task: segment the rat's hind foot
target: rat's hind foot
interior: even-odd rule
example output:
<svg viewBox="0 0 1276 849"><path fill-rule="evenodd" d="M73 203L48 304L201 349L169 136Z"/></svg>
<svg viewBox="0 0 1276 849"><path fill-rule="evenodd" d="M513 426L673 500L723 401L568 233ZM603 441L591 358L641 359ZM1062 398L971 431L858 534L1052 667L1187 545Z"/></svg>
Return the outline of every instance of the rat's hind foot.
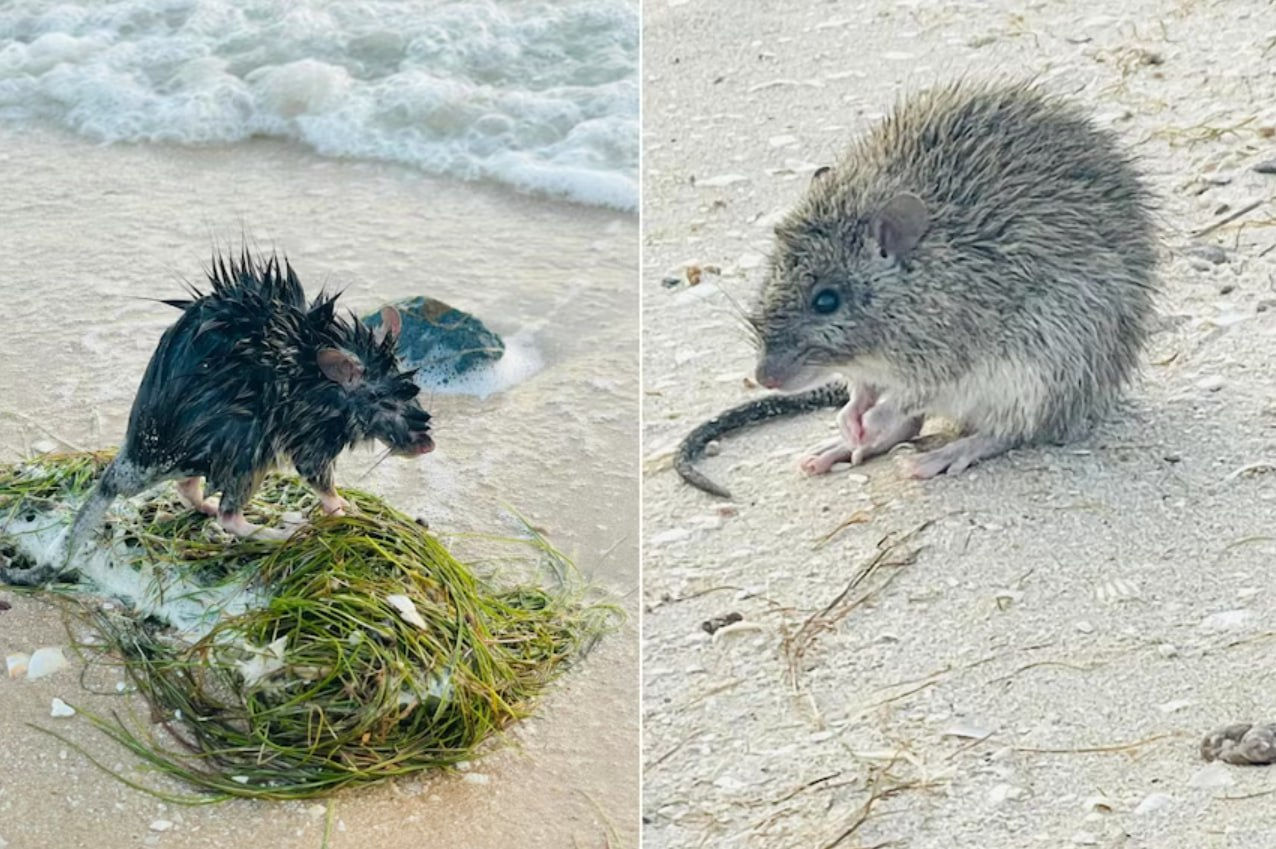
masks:
<svg viewBox="0 0 1276 849"><path fill-rule="evenodd" d="M279 541L285 540L290 536L290 532L286 530L261 526L248 521L241 511L232 513L223 513L219 515L219 523L224 530L238 537Z"/></svg>
<svg viewBox="0 0 1276 849"><path fill-rule="evenodd" d="M325 514L331 516L345 516L350 508L349 502L334 491L329 492L319 492L318 494L321 505Z"/></svg>
<svg viewBox="0 0 1276 849"><path fill-rule="evenodd" d="M971 435L958 438L939 448L919 455L910 462L910 477L922 479L929 479L946 472L950 475L958 474L977 462L1003 453L1011 447L1013 443L1006 439L977 435Z"/></svg>
<svg viewBox="0 0 1276 849"><path fill-rule="evenodd" d="M799 467L803 473L809 476L826 474L834 464L841 462L851 462L853 452L840 435L838 438L822 443L800 458Z"/></svg>
<svg viewBox="0 0 1276 849"><path fill-rule="evenodd" d="M176 488L180 501L187 507L209 516L218 516L218 505L205 497L203 492L202 479L197 476L185 478L179 481Z"/></svg>

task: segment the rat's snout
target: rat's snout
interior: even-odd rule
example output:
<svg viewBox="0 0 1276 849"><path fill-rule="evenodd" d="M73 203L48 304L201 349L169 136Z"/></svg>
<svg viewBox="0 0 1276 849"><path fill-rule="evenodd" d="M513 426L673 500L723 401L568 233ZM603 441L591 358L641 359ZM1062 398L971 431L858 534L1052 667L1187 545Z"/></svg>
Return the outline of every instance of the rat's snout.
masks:
<svg viewBox="0 0 1276 849"><path fill-rule="evenodd" d="M781 388L794 379L801 370L801 365L794 357L783 354L768 348L763 350L755 371L755 379L762 386L771 389L777 389Z"/></svg>
<svg viewBox="0 0 1276 849"><path fill-rule="evenodd" d="M391 451L396 456L408 458L419 456L434 451L435 443L427 431L414 431L407 434L406 438L396 441L390 445Z"/></svg>
<svg viewBox="0 0 1276 849"><path fill-rule="evenodd" d="M411 455L416 456L425 454L434 450L435 444L428 432L424 431L412 434L412 444Z"/></svg>

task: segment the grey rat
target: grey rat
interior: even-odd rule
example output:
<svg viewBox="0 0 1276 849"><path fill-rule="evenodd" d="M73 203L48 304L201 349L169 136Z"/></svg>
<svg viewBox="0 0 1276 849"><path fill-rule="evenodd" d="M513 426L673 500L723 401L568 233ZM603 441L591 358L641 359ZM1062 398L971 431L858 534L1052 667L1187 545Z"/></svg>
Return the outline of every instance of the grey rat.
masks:
<svg viewBox="0 0 1276 849"><path fill-rule="evenodd" d="M1151 194L1111 133L1097 129L1080 109L1027 83L986 85L959 82L911 96L852 146L838 164L816 171L806 194L778 225L766 280L750 320L760 349L755 378L769 389L798 390L831 370L849 377L848 399L838 415L840 437L802 458L802 469L819 475L838 462L860 463L916 436L927 414L951 419L963 432L956 440L912 459L912 475L922 478L955 473L1018 445L1076 440L1107 412L1136 371L1154 309L1156 256Z"/></svg>
<svg viewBox="0 0 1276 849"><path fill-rule="evenodd" d="M359 442L378 438L399 455L417 456L433 449L428 413L421 409L412 372L400 370L394 346L400 323L397 311L386 306L377 332L336 312L336 295L321 294L308 304L292 266L274 256L262 261L245 250L238 260L214 257L207 293L192 289L190 299L165 302L182 310L182 316L162 336L144 374L131 410L125 442L76 516L66 549L71 555L99 523L113 499L134 495L158 482L178 478L178 494L190 507L217 517L224 528L237 535L283 536L282 531L261 528L246 520L242 512L270 468L289 461L318 494L325 513L341 513L346 505L333 486L333 462L342 449ZM207 478L207 490L221 492L219 507L206 500L200 477Z"/></svg>

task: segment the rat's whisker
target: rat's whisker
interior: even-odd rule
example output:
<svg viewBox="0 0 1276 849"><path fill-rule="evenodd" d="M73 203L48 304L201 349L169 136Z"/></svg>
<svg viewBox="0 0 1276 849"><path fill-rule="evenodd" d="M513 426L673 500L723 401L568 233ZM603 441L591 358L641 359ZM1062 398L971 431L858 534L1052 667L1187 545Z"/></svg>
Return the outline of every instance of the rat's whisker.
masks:
<svg viewBox="0 0 1276 849"><path fill-rule="evenodd" d="M368 469L359 476L358 480L362 481L370 475L372 471L376 468L392 453L392 449L387 448L375 461Z"/></svg>

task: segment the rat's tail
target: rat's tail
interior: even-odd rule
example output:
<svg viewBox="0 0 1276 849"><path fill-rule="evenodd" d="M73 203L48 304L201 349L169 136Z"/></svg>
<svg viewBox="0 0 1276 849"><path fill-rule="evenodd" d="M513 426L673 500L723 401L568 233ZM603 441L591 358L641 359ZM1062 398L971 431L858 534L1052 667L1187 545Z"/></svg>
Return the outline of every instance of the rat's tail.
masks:
<svg viewBox="0 0 1276 849"><path fill-rule="evenodd" d="M675 454L673 464L675 469L686 482L710 494L724 498L731 498L730 492L708 478L694 467L694 463L708 443L734 430L770 419L828 407L842 407L849 401L848 383L844 380L837 379L809 390L792 394L772 394L745 403L724 412L697 427L682 440Z"/></svg>
<svg viewBox="0 0 1276 849"><path fill-rule="evenodd" d="M74 557L80 548L100 525L111 503L119 496L134 494L133 487L124 486L126 480L132 476L128 472L133 466L123 454L116 457L107 467L102 476L79 510L68 534L66 553L68 560Z"/></svg>

